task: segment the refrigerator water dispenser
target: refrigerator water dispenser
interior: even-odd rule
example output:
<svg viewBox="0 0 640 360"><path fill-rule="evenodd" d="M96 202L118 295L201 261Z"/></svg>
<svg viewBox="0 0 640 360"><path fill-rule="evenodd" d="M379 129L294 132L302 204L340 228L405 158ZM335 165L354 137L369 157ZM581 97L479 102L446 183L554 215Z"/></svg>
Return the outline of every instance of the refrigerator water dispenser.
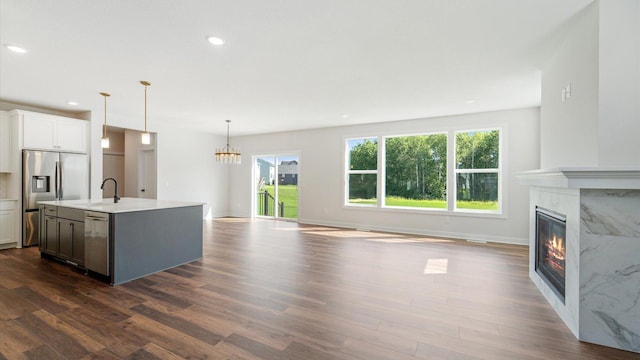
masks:
<svg viewBox="0 0 640 360"><path fill-rule="evenodd" d="M32 192L35 193L46 193L50 191L50 177L48 176L32 176Z"/></svg>

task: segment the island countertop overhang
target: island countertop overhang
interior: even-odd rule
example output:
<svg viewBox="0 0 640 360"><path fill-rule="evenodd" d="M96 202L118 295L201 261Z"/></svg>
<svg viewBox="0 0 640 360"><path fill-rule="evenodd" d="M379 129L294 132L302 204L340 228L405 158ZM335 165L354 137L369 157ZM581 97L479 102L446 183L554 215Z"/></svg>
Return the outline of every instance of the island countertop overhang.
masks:
<svg viewBox="0 0 640 360"><path fill-rule="evenodd" d="M38 202L38 204L62 207L114 214L119 213L144 211L195 206L203 206L205 203L164 200L137 198L130 198L126 197L120 199L118 203L114 203L112 199L108 198L104 199L65 200L45 201Z"/></svg>

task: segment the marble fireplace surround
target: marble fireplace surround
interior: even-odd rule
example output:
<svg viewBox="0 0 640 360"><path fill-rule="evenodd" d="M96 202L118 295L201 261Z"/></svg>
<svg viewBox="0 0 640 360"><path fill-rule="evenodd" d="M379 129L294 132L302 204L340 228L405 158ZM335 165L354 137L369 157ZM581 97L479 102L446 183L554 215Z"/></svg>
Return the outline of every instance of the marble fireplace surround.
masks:
<svg viewBox="0 0 640 360"><path fill-rule="evenodd" d="M579 340L640 353L640 168L560 168L529 171L517 175L521 183L530 186L530 212L529 277L568 327ZM564 304L535 271L535 206L541 207L566 215L566 291Z"/></svg>

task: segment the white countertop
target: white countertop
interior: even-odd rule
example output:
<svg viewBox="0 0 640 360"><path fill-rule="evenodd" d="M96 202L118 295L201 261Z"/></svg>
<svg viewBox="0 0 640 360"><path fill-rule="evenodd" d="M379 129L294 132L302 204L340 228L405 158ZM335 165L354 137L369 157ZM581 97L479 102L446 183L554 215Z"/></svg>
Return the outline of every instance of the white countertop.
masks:
<svg viewBox="0 0 640 360"><path fill-rule="evenodd" d="M78 209L108 213L115 213L132 212L182 207L197 206L202 206L204 203L162 200L135 198L121 198L118 202L114 204L112 197L105 199L66 200L44 201L40 201L38 204L50 205Z"/></svg>

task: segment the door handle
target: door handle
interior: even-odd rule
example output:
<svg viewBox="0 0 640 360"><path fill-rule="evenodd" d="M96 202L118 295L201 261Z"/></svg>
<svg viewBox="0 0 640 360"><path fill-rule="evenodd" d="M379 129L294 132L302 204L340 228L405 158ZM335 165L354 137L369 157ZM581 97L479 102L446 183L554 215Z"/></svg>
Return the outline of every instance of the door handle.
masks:
<svg viewBox="0 0 640 360"><path fill-rule="evenodd" d="M59 162L56 161L55 168L55 197L57 201L59 198L59 192L58 194L59 186L59 165L58 167Z"/></svg>
<svg viewBox="0 0 640 360"><path fill-rule="evenodd" d="M96 221L101 221L105 222L109 220L105 218L103 218L97 217L85 216L85 220Z"/></svg>

